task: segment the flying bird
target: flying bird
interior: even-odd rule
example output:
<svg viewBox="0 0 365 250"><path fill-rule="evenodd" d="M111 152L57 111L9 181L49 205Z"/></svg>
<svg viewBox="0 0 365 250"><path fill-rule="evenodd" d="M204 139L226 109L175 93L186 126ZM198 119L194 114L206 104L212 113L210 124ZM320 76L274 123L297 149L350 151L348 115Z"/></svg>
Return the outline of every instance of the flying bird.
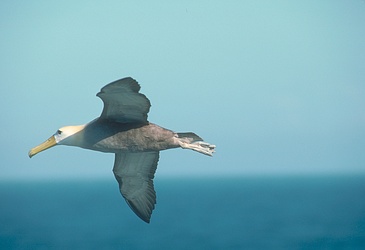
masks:
<svg viewBox="0 0 365 250"><path fill-rule="evenodd" d="M215 146L206 142L199 136L191 132L178 133L161 127L148 121L147 116L151 105L149 99L143 94L139 93L140 85L131 76L113 82L103 87L97 96L101 98L104 104L101 116L86 124L75 126L66 126L59 129L47 140L29 151L29 157L32 157L40 152L57 145L75 146L87 149L115 154L115 160L113 168L113 172L118 183L120 191L129 206L137 216L146 222L150 222L151 215L156 203L156 194L154 188L153 181L159 158L159 152L166 149L177 148L190 149L209 156L213 156Z"/></svg>

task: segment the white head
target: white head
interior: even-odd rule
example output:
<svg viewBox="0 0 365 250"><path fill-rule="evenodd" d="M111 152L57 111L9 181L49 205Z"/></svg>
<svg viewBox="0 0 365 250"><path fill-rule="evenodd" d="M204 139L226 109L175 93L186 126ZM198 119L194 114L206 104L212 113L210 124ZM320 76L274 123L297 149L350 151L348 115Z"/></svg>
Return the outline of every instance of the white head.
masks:
<svg viewBox="0 0 365 250"><path fill-rule="evenodd" d="M78 126L66 126L61 128L57 130L57 132L53 135L57 144L62 145L78 146L80 142L81 138L80 137L81 134L78 132L80 132L84 129L85 125L80 125Z"/></svg>
<svg viewBox="0 0 365 250"><path fill-rule="evenodd" d="M83 137L83 130L85 127L85 125L80 125L78 126L66 126L61 128L57 130L57 132L44 142L41 144L33 148L29 151L29 157L31 157L42 151L43 151L56 145L61 145L78 146L82 145Z"/></svg>

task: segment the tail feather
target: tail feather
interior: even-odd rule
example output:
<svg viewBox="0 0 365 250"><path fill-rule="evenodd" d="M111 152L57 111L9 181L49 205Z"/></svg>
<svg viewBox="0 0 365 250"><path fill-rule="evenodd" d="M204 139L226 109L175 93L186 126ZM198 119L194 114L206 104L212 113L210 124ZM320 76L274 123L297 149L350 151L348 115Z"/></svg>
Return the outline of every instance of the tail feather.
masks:
<svg viewBox="0 0 365 250"><path fill-rule="evenodd" d="M190 142L203 141L203 139L194 133L190 132L183 132L181 133L177 133L178 137L181 138L188 138L193 140Z"/></svg>
<svg viewBox="0 0 365 250"><path fill-rule="evenodd" d="M194 133L190 132L186 132L184 133L177 133L178 138L177 139L179 144L181 148L188 149L190 149L206 155L212 156L214 152L214 150L216 146L203 141L203 139Z"/></svg>

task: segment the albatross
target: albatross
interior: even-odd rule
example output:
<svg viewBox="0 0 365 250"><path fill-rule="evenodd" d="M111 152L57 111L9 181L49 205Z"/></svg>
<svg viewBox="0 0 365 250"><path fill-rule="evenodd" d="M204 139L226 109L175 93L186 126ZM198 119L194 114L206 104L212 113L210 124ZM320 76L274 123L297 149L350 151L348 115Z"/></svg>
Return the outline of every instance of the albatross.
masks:
<svg viewBox="0 0 365 250"><path fill-rule="evenodd" d="M132 77L127 77L108 84L96 95L101 98L104 104L101 116L86 124L75 126L66 126L59 129L47 140L29 151L30 158L42 151L57 145L63 145L80 147L86 149L110 153L115 153L113 172L119 185L120 192L133 212L142 220L149 223L156 201L156 194L154 188L153 181L159 158L159 152L166 149L177 148L190 149L209 156L213 156L215 146L206 142L195 133L189 132L177 133L149 122L147 115L151 106L149 99L144 94L139 93L140 85Z"/></svg>

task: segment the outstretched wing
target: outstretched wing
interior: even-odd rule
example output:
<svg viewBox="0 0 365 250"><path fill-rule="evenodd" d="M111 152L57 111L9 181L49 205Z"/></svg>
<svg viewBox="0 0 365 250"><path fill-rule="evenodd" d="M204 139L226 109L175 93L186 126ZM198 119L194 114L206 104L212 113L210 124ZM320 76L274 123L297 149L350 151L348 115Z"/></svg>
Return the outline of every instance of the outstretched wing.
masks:
<svg viewBox="0 0 365 250"><path fill-rule="evenodd" d="M147 97L139 92L140 86L137 81L130 77L128 77L113 82L103 87L97 96L101 98L104 103L104 107L100 119L105 119L116 122L125 123L129 123L138 122L147 123L147 114L149 111L151 104Z"/></svg>
<svg viewBox="0 0 365 250"><path fill-rule="evenodd" d="M119 184L120 191L127 203L137 216L141 218L141 219L149 224L151 215L156 203L156 194L154 189L153 180L159 157L159 151L154 151L152 152L130 153L119 153L115 154L115 159L113 171L116 178Z"/></svg>

